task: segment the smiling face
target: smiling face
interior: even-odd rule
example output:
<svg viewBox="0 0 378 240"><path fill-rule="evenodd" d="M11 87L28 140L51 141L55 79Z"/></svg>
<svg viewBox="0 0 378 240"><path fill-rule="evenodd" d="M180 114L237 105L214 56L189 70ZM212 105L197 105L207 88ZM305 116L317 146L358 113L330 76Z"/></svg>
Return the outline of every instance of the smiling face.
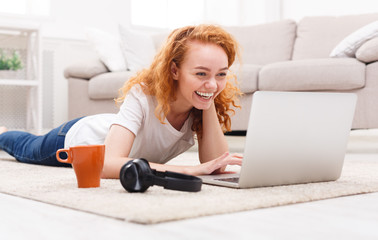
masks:
<svg viewBox="0 0 378 240"><path fill-rule="evenodd" d="M188 43L189 48L181 65L177 68L176 64L172 63L171 70L173 79L177 81L177 97L176 106L180 106L184 110L189 110L193 107L202 110L208 109L211 105L214 99L225 87L227 79L226 78L228 71L228 59L224 50L219 46L209 43L203 43L196 41Z"/></svg>

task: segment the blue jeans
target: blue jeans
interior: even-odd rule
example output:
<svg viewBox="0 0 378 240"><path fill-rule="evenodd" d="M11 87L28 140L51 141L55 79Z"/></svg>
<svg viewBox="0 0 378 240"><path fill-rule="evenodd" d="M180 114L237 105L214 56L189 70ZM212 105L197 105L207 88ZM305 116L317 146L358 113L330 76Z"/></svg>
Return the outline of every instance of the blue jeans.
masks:
<svg viewBox="0 0 378 240"><path fill-rule="evenodd" d="M65 123L46 134L41 136L37 136L26 132L18 131L10 131L0 134L0 148L12 156L16 158L19 162L43 165L52 166L59 166L70 167L72 164L63 163L59 162L56 158L56 151L59 149L64 148L64 143L66 134L71 127L82 118L78 118Z"/></svg>

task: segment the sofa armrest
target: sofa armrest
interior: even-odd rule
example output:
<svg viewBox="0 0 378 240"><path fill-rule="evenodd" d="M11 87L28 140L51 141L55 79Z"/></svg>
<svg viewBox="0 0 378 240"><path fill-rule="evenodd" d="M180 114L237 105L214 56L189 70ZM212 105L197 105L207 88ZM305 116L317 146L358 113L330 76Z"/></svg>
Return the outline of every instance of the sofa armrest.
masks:
<svg viewBox="0 0 378 240"><path fill-rule="evenodd" d="M65 69L64 74L65 78L71 78L90 79L93 77L103 73L109 72L109 71L105 65L98 59L91 59L89 60L83 61L73 64L69 66Z"/></svg>

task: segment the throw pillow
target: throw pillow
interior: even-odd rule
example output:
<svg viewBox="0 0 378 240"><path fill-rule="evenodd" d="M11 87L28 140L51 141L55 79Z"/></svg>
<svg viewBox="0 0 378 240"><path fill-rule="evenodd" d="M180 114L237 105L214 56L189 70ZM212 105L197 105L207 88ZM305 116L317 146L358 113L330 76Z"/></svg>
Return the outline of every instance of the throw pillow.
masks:
<svg viewBox="0 0 378 240"><path fill-rule="evenodd" d="M338 44L333 50L330 55L330 57L354 57L356 52L359 47L367 41L375 37L378 37L378 21L375 21L361 28L349 35Z"/></svg>
<svg viewBox="0 0 378 240"><path fill-rule="evenodd" d="M367 63L378 61L378 37L370 40L365 43L357 50L356 54L356 58L361 61Z"/></svg>
<svg viewBox="0 0 378 240"><path fill-rule="evenodd" d="M120 44L120 39L110 34L98 29L91 28L87 30L87 36L88 40L92 43L100 59L106 66L110 71L126 71L127 69Z"/></svg>
<svg viewBox="0 0 378 240"><path fill-rule="evenodd" d="M152 37L148 35L134 32L129 29L119 25L119 30L121 42L121 47L123 51L124 57L127 66L130 71L136 71L140 70L144 67L147 67L152 61L156 51Z"/></svg>

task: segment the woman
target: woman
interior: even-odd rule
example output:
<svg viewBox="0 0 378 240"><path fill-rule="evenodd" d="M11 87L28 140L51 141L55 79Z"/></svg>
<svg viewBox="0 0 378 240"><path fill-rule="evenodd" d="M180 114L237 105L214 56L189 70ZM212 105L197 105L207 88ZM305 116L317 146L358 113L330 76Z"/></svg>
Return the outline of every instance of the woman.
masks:
<svg viewBox="0 0 378 240"><path fill-rule="evenodd" d="M242 156L237 154L228 154L228 146L222 131L230 130L231 123L230 119L231 105L236 106L237 97L242 93L231 81L229 69L235 59L238 47L236 42L229 34L219 27L211 25L199 25L186 27L174 30L169 36L165 44L155 57L150 67L141 71L134 77L127 81L120 91L122 96L116 100L122 104L118 114L101 114L73 120L55 129L43 136L38 137L27 133L17 132L7 132L3 129L4 134L0 134L0 147L22 162L59 166L63 165L55 160L55 153L57 149L70 146L94 144L106 144L105 159L102 178L118 178L121 167L130 159L143 157L149 161L151 168L161 171L172 171L195 175L222 173L227 165L241 165ZM198 140L200 164L195 166L179 166L165 165L165 163L194 145L194 133Z"/></svg>

